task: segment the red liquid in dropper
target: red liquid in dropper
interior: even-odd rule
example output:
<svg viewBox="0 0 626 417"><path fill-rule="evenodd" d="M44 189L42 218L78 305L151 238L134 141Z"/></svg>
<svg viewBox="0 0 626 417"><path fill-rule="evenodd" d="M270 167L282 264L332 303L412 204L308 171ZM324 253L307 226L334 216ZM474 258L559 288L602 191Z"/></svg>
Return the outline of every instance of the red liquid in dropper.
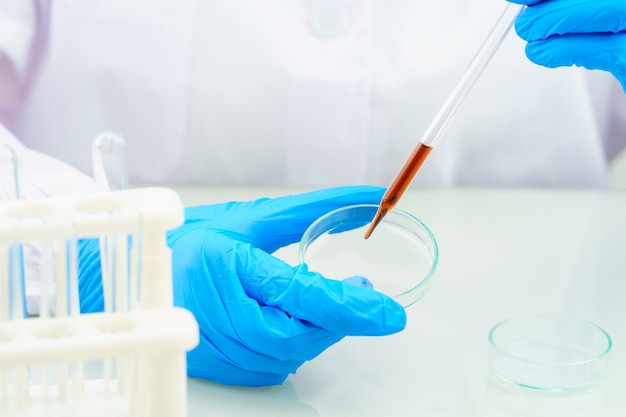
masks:
<svg viewBox="0 0 626 417"><path fill-rule="evenodd" d="M415 176L420 169L431 152L433 147L419 143L413 151L383 196L379 207L376 214L367 231L364 238L367 239L389 210L393 208L407 189Z"/></svg>

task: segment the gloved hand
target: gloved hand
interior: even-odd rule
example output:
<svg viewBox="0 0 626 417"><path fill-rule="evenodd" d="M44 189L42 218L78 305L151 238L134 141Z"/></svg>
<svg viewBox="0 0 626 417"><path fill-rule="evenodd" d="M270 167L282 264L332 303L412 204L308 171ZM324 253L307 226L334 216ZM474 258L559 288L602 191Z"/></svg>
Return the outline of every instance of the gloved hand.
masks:
<svg viewBox="0 0 626 417"><path fill-rule="evenodd" d="M374 187L340 187L280 198L193 207L185 210L186 224L168 234L168 243L172 250L175 304L191 311L199 322L200 344L188 354L188 375L227 384L258 386L280 384L306 361L312 359L347 335L387 335L402 330L406 322L405 310L392 299L367 287L367 282L360 286L325 278L307 270L306 264L293 267L270 255L279 248L299 241L306 228L321 215L336 208L359 203L379 203L385 189ZM97 272L83 266L83 259L93 258L94 244L90 251L81 244L81 306L86 310L83 300L98 301L97 285L87 278ZM85 264L94 265L92 259Z"/></svg>
<svg viewBox="0 0 626 417"><path fill-rule="evenodd" d="M515 3L530 5L520 13L516 21L516 30L519 36L528 42L526 52L529 59L538 64L551 68L574 65L594 69L609 71L619 80L626 92L626 1L620 0L508 0Z"/></svg>

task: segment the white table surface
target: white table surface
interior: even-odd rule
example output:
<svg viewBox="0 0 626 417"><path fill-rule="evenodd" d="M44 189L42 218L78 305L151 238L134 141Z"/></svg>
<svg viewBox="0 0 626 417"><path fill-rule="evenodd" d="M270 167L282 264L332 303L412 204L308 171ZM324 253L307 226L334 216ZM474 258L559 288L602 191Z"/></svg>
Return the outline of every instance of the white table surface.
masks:
<svg viewBox="0 0 626 417"><path fill-rule="evenodd" d="M439 242L440 261L431 290L421 301L407 309L408 321L405 331L395 335L376 338L356 337L346 338L303 366L281 386L257 388L230 387L193 379L189 380L189 416L378 416L389 415L443 417L536 416L626 416L626 193L622 191L495 190L454 190L419 190L407 192L398 206L416 215L430 227ZM487 358L488 349L487 335L491 327L502 319L525 313L556 313L570 315L591 321L605 329L613 339L606 382L595 389L571 395L551 396L498 384L489 377ZM175 187L186 205L278 196L306 190L290 188L229 188ZM289 262L296 262L295 247L289 247L276 254Z"/></svg>

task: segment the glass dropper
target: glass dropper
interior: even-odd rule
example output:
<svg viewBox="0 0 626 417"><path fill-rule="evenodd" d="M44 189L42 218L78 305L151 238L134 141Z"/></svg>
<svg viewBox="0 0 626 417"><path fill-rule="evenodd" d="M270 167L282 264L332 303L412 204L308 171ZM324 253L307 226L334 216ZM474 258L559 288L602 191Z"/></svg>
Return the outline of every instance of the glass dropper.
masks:
<svg viewBox="0 0 626 417"><path fill-rule="evenodd" d="M517 4L509 3L493 27L468 67L443 105L430 124L405 163L392 182L383 196L377 212L364 237L368 238L389 210L395 206L410 184L432 150L437 144L449 126L460 107L471 90L480 77L513 26L516 18L525 6Z"/></svg>

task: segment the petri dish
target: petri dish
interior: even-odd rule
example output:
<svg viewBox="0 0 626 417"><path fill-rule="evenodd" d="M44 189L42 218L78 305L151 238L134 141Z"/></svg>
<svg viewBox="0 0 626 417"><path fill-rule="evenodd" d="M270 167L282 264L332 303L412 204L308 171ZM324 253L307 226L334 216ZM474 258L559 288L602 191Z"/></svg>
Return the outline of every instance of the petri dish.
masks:
<svg viewBox="0 0 626 417"><path fill-rule="evenodd" d="M588 388L597 384L606 375L608 355L612 347L612 341L608 333L591 322L567 316L539 314L509 318L495 325L489 332L489 366L494 375L517 386L544 391L570 391Z"/></svg>
<svg viewBox="0 0 626 417"><path fill-rule="evenodd" d="M299 258L301 263L305 263L311 271L318 272L328 278L351 281L354 277L365 277L374 289L390 296L405 307L412 305L424 296L430 287L438 262L438 246L434 235L424 223L410 213L395 208L386 215L369 238L364 238L367 227L375 216L378 206L370 203L339 208L324 215L311 224L303 235L299 247Z"/></svg>

